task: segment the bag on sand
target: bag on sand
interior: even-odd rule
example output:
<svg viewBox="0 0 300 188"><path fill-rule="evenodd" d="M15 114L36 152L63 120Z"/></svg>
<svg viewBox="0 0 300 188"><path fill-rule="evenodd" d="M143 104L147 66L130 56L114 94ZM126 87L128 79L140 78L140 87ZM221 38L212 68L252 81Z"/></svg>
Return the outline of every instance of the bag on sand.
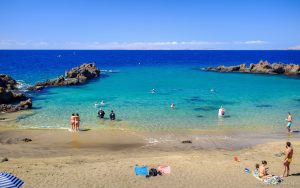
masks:
<svg viewBox="0 0 300 188"><path fill-rule="evenodd" d="M151 168L149 171L149 176L157 176L158 173L156 169L155 168Z"/></svg>

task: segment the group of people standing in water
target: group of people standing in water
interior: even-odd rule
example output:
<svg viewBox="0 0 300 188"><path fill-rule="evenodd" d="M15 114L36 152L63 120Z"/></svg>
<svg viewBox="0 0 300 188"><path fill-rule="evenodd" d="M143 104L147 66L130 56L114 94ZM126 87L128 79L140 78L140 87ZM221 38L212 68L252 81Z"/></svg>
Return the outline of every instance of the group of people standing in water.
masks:
<svg viewBox="0 0 300 188"><path fill-rule="evenodd" d="M105 113L103 109L101 107L100 110L98 112L98 117L101 119L103 119L105 115ZM110 120L115 120L116 116L113 110L112 109L109 118L110 116Z"/></svg>

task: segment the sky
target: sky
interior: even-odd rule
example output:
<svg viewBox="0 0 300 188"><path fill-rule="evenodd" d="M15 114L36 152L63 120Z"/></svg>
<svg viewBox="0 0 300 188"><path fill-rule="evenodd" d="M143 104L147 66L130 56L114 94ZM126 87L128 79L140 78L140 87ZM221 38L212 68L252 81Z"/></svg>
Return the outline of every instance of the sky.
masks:
<svg viewBox="0 0 300 188"><path fill-rule="evenodd" d="M300 49L300 0L176 0L46 0L0 0L0 49L115 49L138 50L223 50L267 50L290 49Z"/></svg>

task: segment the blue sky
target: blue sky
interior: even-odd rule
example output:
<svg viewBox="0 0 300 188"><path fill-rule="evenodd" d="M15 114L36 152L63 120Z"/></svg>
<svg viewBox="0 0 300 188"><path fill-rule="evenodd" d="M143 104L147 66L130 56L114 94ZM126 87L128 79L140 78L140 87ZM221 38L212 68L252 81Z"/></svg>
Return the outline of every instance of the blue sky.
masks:
<svg viewBox="0 0 300 188"><path fill-rule="evenodd" d="M300 0L251 0L245 1L239 0L197 0L183 0L179 1L171 0L109 0L105 1L71 0L51 0L47 1L29 0L0 0L0 49L227 49L283 49L300 48Z"/></svg>

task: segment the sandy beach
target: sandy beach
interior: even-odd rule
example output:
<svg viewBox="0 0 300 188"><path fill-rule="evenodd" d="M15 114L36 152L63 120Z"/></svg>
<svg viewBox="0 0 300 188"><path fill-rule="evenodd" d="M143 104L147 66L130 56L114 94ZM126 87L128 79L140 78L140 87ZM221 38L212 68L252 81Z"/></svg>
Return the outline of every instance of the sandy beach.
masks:
<svg viewBox="0 0 300 188"><path fill-rule="evenodd" d="M151 146L147 141L133 133L120 130L111 130L101 131L97 130L83 131L79 133L72 133L66 130L32 130L10 129L0 130L0 153L2 158L7 157L9 161L0 163L1 171L11 172L25 181L25 187L105 187L267 187L250 174L244 173L244 167L254 170L254 164L264 160L268 161L269 173L276 175L281 175L283 171L282 161L283 157L274 156L284 150L286 140L278 140L241 149L196 149L189 145L181 143L182 147ZM290 140L295 148L295 152L291 166L291 172L292 176L285 178L279 187L298 187L300 183L299 177L300 171L298 148L300 148L300 140L291 137ZM171 174L155 177L147 178L133 174L135 164L156 167L161 164L171 166ZM23 142L23 138L31 138L32 142ZM238 157L240 162L233 161L234 156Z"/></svg>

